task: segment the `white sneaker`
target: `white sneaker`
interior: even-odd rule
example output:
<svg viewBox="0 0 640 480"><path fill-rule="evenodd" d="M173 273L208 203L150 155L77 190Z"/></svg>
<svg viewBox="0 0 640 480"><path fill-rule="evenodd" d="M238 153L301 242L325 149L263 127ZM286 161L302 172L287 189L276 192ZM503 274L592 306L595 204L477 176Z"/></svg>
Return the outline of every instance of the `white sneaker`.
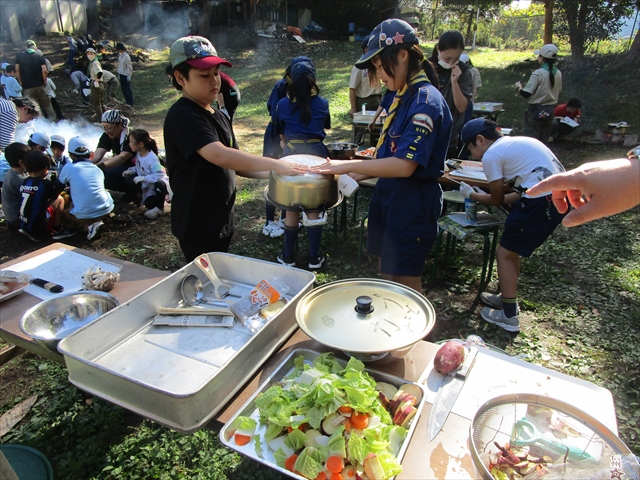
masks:
<svg viewBox="0 0 640 480"><path fill-rule="evenodd" d="M280 217L276 223L280 228L284 229L285 226L284 217Z"/></svg>
<svg viewBox="0 0 640 480"><path fill-rule="evenodd" d="M484 320L488 322L496 325L510 332L520 332L520 324L518 315L511 317L506 317L503 310L492 309L485 306L481 311L481 315Z"/></svg>
<svg viewBox="0 0 640 480"><path fill-rule="evenodd" d="M100 220L100 221L94 223L88 226L88 230L87 237L88 240L93 240L91 239L95 238L98 233L100 228L104 223L104 222Z"/></svg>
<svg viewBox="0 0 640 480"><path fill-rule="evenodd" d="M152 219L156 219L164 213L164 211L159 209L158 207L154 207L153 209L148 210L144 212L144 216L147 218Z"/></svg>
<svg viewBox="0 0 640 480"><path fill-rule="evenodd" d="M280 227L277 223L273 221L269 221L263 228L262 232L265 236L269 236L273 238L282 236L284 233L284 229Z"/></svg>

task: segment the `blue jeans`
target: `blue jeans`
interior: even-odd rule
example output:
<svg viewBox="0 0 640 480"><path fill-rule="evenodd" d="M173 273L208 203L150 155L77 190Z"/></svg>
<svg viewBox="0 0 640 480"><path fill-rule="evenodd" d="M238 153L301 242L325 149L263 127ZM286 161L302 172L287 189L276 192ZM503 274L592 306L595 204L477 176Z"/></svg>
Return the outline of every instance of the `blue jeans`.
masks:
<svg viewBox="0 0 640 480"><path fill-rule="evenodd" d="M133 105L134 101L133 100L133 94L131 88L131 84L126 75L119 74L120 80L121 89L127 105Z"/></svg>

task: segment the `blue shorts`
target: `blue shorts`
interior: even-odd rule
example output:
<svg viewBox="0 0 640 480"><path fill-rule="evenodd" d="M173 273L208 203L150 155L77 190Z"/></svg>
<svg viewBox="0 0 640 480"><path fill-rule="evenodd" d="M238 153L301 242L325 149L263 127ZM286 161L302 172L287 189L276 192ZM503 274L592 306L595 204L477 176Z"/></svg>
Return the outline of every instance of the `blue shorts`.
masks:
<svg viewBox="0 0 640 480"><path fill-rule="evenodd" d="M550 235L566 214L560 214L549 197L533 198L521 198L513 207L505 222L503 234L500 241L502 247L524 257L529 257Z"/></svg>
<svg viewBox="0 0 640 480"><path fill-rule="evenodd" d="M369 208L367 249L371 254L381 257L380 272L388 275L421 276L425 262L437 237L438 229L437 223L442 207L442 191L436 179L431 182L407 179L379 179Z"/></svg>

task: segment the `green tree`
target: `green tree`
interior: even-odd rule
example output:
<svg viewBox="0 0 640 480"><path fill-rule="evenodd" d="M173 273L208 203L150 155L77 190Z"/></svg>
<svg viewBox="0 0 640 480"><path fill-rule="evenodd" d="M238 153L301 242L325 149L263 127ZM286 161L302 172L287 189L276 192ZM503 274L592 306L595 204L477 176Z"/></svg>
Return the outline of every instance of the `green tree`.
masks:
<svg viewBox="0 0 640 480"><path fill-rule="evenodd" d="M637 0L556 0L557 25L556 32L567 35L570 42L573 62L576 67L584 65L584 57L587 47L594 42L607 39L619 32L623 24L623 20L631 14L635 5L637 4Z"/></svg>

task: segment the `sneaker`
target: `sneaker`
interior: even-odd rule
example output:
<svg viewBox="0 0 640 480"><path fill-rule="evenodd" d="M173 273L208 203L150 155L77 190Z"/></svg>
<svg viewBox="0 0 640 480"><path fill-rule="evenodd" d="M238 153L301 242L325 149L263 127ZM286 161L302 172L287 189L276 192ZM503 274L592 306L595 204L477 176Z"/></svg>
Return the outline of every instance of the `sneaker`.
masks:
<svg viewBox="0 0 640 480"><path fill-rule="evenodd" d="M494 309L502 309L502 299L501 294L492 294L488 292L482 292L479 297L479 300L485 305Z"/></svg>
<svg viewBox="0 0 640 480"><path fill-rule="evenodd" d="M273 237L273 238L282 236L284 233L284 229L279 226L276 222L272 221L268 221L268 223L263 227L262 231L263 235Z"/></svg>
<svg viewBox="0 0 640 480"><path fill-rule="evenodd" d="M503 310L492 309L485 306L480 312L483 319L488 322L496 325L510 332L520 332L520 324L518 315L511 317L505 317Z"/></svg>
<svg viewBox="0 0 640 480"><path fill-rule="evenodd" d="M52 236L50 237L54 240L61 240L76 235L77 231L72 229L61 228L59 231L52 231Z"/></svg>
<svg viewBox="0 0 640 480"><path fill-rule="evenodd" d="M98 233L100 228L104 223L103 221L98 221L88 226L88 228L87 239L90 240L94 239Z"/></svg>
<svg viewBox="0 0 640 480"><path fill-rule="evenodd" d="M147 218L152 219L156 219L163 214L165 212L157 207L153 207L155 208L148 210L144 212L144 216Z"/></svg>
<svg viewBox="0 0 640 480"><path fill-rule="evenodd" d="M285 226L284 217L280 217L276 223L280 228L284 229Z"/></svg>
<svg viewBox="0 0 640 480"><path fill-rule="evenodd" d="M285 257L284 255L284 251L283 251L278 254L277 259L278 262L283 265L291 267L295 267L295 259L292 257Z"/></svg>
<svg viewBox="0 0 640 480"><path fill-rule="evenodd" d="M20 230L19 228L18 233L24 236L30 240L34 242L39 242L40 240L40 239L31 235L28 231L21 229Z"/></svg>
<svg viewBox="0 0 640 480"><path fill-rule="evenodd" d="M491 308L500 310L504 308L503 307L501 293L497 294L493 294L486 292L482 292L479 297L479 300L484 304ZM519 306L516 306L516 314L518 315L520 312Z"/></svg>
<svg viewBox="0 0 640 480"><path fill-rule="evenodd" d="M321 253L318 257L314 258L310 258L309 261L308 268L311 270L316 270L320 269L325 262L326 258L325 254Z"/></svg>

